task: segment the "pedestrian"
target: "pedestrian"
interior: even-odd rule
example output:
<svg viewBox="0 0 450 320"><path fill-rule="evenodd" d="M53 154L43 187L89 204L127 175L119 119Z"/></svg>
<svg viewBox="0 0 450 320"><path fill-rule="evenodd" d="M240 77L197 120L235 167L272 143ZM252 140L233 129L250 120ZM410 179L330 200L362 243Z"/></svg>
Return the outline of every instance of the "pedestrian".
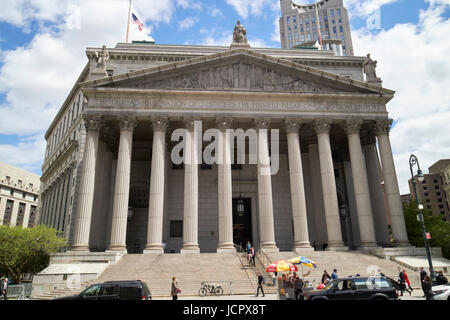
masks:
<svg viewBox="0 0 450 320"><path fill-rule="evenodd" d="M164 254L165 252L166 254L166 250L167 244L165 240L163 240L162 245Z"/></svg>
<svg viewBox="0 0 450 320"><path fill-rule="evenodd" d="M277 285L276 284L276 272L273 272L272 274L273 286Z"/></svg>
<svg viewBox="0 0 450 320"><path fill-rule="evenodd" d="M444 275L442 271L439 271L437 276L436 279L436 284L439 285L447 284L448 282L447 278Z"/></svg>
<svg viewBox="0 0 450 320"><path fill-rule="evenodd" d="M337 271L337 269L333 269L333 271L331 275L331 280L334 280L338 278Z"/></svg>
<svg viewBox="0 0 450 320"><path fill-rule="evenodd" d="M430 276L427 275L424 277L423 288L425 294L426 300L432 300L432 298L434 294L432 290L432 282Z"/></svg>
<svg viewBox="0 0 450 320"><path fill-rule="evenodd" d="M250 241L248 241L246 247L246 251L249 252L252 246Z"/></svg>
<svg viewBox="0 0 450 320"><path fill-rule="evenodd" d="M251 255L251 262L254 267L255 267L255 251L253 246L252 245L250 249Z"/></svg>
<svg viewBox="0 0 450 320"><path fill-rule="evenodd" d="M421 286L424 293L424 297L426 297L426 295L424 287L424 279L426 275L427 277L427 272L425 271L423 267L421 267L419 268L420 272L420 276Z"/></svg>
<svg viewBox="0 0 450 320"><path fill-rule="evenodd" d="M294 286L295 298L297 300L304 300L303 293L303 288L304 284L302 279L295 274L294 279L293 288Z"/></svg>
<svg viewBox="0 0 450 320"><path fill-rule="evenodd" d="M263 276L259 273L261 272L257 272L258 277L257 280L258 284L257 288L257 292L255 296L258 297L259 293L260 289L263 297L265 296L263 288L263 286L265 282Z"/></svg>
<svg viewBox="0 0 450 320"><path fill-rule="evenodd" d="M181 291L178 287L178 285L176 281L176 278L175 275L172 279L171 290L172 300L177 300L178 298L178 294L182 292Z"/></svg>
<svg viewBox="0 0 450 320"><path fill-rule="evenodd" d="M406 271L407 270L403 269L403 272L406 284L408 285L409 290L406 289L406 285L405 288L405 289L409 294L410 296L412 291L413 291L413 287L412 289L411 284L408 277L406 273Z"/></svg>
<svg viewBox="0 0 450 320"><path fill-rule="evenodd" d="M401 291L400 289L401 294L399 295L403 296L403 291L404 291L406 287L406 283L404 274L401 269L402 268L398 267L398 273L399 271L398 277L398 281L400 285Z"/></svg>
<svg viewBox="0 0 450 320"><path fill-rule="evenodd" d="M324 270L321 280L321 283L325 283L326 279L327 280L329 281L331 278L332 277L328 274L327 270Z"/></svg>
<svg viewBox="0 0 450 320"><path fill-rule="evenodd" d="M8 282L8 278L4 278L3 280L0 280L0 298L3 294L4 300L7 300L7 292Z"/></svg>

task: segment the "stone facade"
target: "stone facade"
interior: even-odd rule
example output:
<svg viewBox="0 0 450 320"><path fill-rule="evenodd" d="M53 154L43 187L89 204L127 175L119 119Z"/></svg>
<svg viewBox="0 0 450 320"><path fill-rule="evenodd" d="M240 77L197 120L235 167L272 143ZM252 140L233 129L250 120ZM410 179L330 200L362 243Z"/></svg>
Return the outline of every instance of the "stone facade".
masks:
<svg viewBox="0 0 450 320"><path fill-rule="evenodd" d="M31 227L37 224L38 219L39 193L40 179L38 175L26 171L0 162L0 225L21 226L24 228Z"/></svg>
<svg viewBox="0 0 450 320"><path fill-rule="evenodd" d="M163 253L163 239L167 244L166 252L234 252L234 244L244 244L249 240L259 248L277 251L315 249L345 250L352 249L371 250L380 246L390 246L381 180L385 183L386 197L396 246L408 246L389 137L390 121L387 116L386 106L395 92L363 81L362 67L365 57L337 57L331 52L257 48L127 44L119 44L109 50L102 77L97 67L96 48L87 48L88 64L46 134L48 145L42 180L42 223L52 225L63 231L73 251L111 251L123 253ZM172 163L171 152L178 141L170 141L175 129L186 128L189 148L185 148L185 158L196 159L195 146L206 148L209 142L198 142L192 127L195 121L201 121L203 133L208 129L218 129L220 139L225 139L228 129L254 130L257 134L257 154L246 144L246 158L257 158L257 163L232 164L226 161L222 164ZM269 168L263 160L274 150L271 142L275 129L279 132L279 170L273 175L262 174ZM220 146L225 159L231 159L233 148L225 143ZM244 203L243 211L236 209L239 201ZM375 142L380 144L379 154Z"/></svg>

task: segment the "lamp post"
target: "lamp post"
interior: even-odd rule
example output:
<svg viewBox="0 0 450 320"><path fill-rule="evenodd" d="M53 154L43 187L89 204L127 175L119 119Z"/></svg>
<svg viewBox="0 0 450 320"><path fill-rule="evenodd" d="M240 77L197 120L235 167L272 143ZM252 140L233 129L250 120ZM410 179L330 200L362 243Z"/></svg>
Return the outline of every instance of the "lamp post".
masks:
<svg viewBox="0 0 450 320"><path fill-rule="evenodd" d="M423 214L422 213L423 205L419 204L419 200L417 194L416 183L413 172L413 166L417 164L417 175L419 181L423 181L424 177L417 158L415 155L411 154L409 160L410 170L412 178L412 181L415 199L416 204L419 211L417 218L421 225L422 233L425 245L425 248L428 261L430 274L433 285L435 282L435 276L433 268L430 250L426 233Z"/></svg>

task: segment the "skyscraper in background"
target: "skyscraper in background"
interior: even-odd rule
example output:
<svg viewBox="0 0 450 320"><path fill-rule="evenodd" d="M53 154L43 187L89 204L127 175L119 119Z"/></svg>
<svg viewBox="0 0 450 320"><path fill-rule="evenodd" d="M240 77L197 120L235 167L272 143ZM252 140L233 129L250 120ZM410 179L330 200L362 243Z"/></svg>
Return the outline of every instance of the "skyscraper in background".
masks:
<svg viewBox="0 0 450 320"><path fill-rule="evenodd" d="M343 0L327 0L317 1L317 11L314 3L306 4L307 1L303 0L291 1L293 0L280 0L282 17L279 19L281 44L282 48L292 48L300 45L308 45L317 42L320 28L321 39L325 49L333 50L339 55L345 55L354 56L350 27L347 11L343 5Z"/></svg>

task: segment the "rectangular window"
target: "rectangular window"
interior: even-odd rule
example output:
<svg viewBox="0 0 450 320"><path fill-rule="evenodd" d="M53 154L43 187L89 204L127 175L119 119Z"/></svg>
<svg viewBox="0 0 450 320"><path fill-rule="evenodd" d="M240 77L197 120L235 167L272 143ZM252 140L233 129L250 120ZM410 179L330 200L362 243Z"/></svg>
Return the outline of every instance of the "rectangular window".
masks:
<svg viewBox="0 0 450 320"><path fill-rule="evenodd" d="M297 17L295 16L293 16L293 23L296 23L297 21Z"/></svg>
<svg viewBox="0 0 450 320"><path fill-rule="evenodd" d="M333 33L337 34L336 33L337 31L336 32L336 27L333 27Z"/></svg>
<svg viewBox="0 0 450 320"><path fill-rule="evenodd" d="M290 18L288 15L286 18L287 24L291 23L290 22Z"/></svg>
<svg viewBox="0 0 450 320"><path fill-rule="evenodd" d="M171 220L170 223L170 237L173 238L181 238L183 234L183 220Z"/></svg>
<svg viewBox="0 0 450 320"><path fill-rule="evenodd" d="M336 10L337 16L339 16L340 18L341 14L341 10L339 9Z"/></svg>
<svg viewBox="0 0 450 320"><path fill-rule="evenodd" d="M334 17L334 10L330 10L330 16L333 17Z"/></svg>

